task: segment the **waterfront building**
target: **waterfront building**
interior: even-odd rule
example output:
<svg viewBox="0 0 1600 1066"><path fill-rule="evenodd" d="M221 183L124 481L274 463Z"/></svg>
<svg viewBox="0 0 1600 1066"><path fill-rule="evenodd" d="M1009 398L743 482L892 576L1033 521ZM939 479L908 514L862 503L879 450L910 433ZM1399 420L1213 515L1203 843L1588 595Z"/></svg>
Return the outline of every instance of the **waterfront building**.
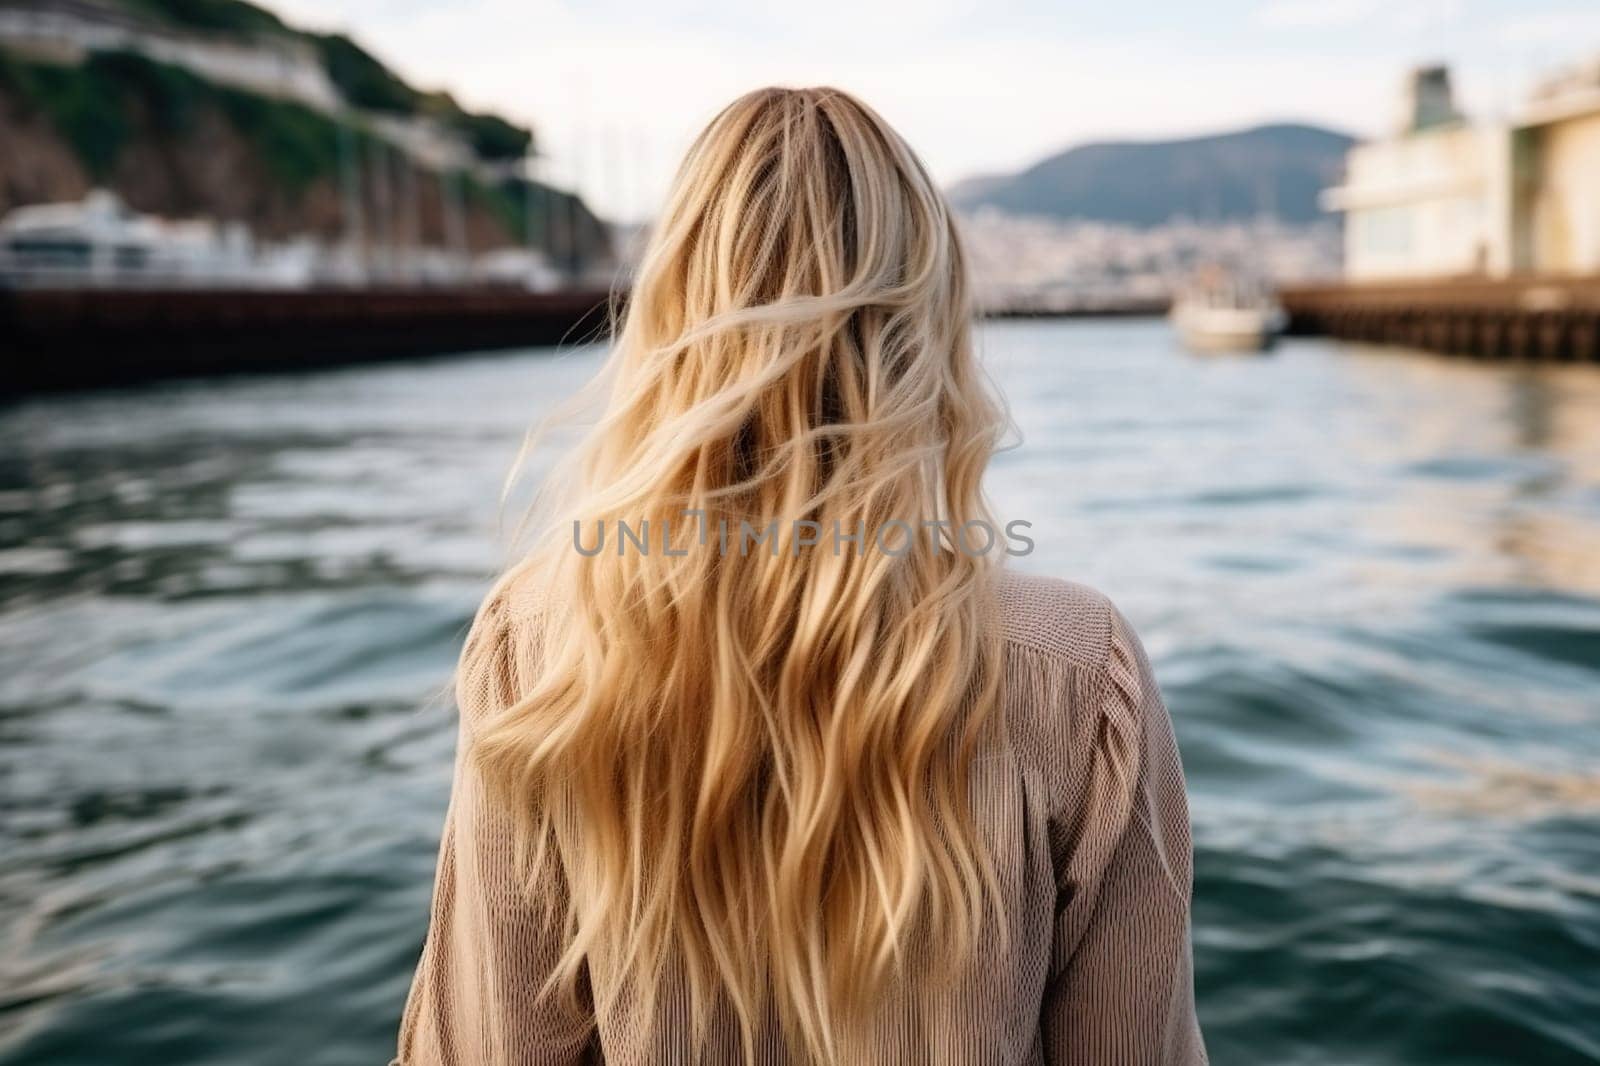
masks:
<svg viewBox="0 0 1600 1066"><path fill-rule="evenodd" d="M1413 71L1407 81L1402 125L1393 136L1357 145L1348 154L1345 182L1323 194L1325 207L1345 214L1345 275L1350 281L1600 273L1600 63L1548 79L1522 112L1509 121L1472 121L1455 108L1447 70L1436 66Z"/></svg>
<svg viewBox="0 0 1600 1066"><path fill-rule="evenodd" d="M1599 59L1546 81L1536 92L1514 133L1513 269L1522 272L1560 274L1600 274L1600 63Z"/></svg>

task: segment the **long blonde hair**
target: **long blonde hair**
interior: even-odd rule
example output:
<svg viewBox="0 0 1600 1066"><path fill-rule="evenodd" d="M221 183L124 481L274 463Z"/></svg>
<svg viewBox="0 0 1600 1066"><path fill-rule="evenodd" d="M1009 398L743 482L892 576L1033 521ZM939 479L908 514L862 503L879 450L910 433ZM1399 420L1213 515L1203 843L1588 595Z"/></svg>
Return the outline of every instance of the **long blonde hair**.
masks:
<svg viewBox="0 0 1600 1066"><path fill-rule="evenodd" d="M1004 420L971 353L967 283L951 211L916 157L880 116L835 89L767 89L745 95L719 114L691 147L637 274L613 352L607 408L578 448L550 533L504 580L537 587L551 605L534 648L470 641L460 669L464 688L519 678L477 733L473 754L498 800L515 812L530 878L553 862L567 881L569 947L550 986L573 990L587 961L651 1001L675 972L686 980L698 1037L719 998L732 1008L748 1049L769 1008L794 1049L818 1062L839 1062L853 1029L892 982L914 969L920 983L955 972L972 951L998 898L993 864L968 808L972 756L997 721L998 647L988 594L996 556L959 541L971 522L990 522L979 484ZM620 990L596 985L595 1010L604 1018Z"/></svg>

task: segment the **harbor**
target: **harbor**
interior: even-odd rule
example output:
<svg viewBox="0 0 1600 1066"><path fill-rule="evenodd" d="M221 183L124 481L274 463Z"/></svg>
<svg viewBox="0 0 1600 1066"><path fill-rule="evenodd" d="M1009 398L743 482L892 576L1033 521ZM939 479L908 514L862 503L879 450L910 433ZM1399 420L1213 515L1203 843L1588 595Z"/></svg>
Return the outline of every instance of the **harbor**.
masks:
<svg viewBox="0 0 1600 1066"><path fill-rule="evenodd" d="M626 277L645 233L601 220L578 193L540 179L547 165L528 131L480 116L397 118L366 81L330 82L301 44L247 75L218 64L212 39L121 21L108 39L105 8L30 0L0 19L0 39L22 49L0 79L38 94L72 54L85 70L148 92L155 61L177 63L183 77L218 76L234 91L262 92L324 127L329 149L320 176L329 209L308 217L169 217L133 207L111 188L90 188L79 201L19 204L0 219L0 348L8 357L0 397L173 378L267 372L595 340L626 299ZM1184 343L1201 351L1268 350L1279 332L1394 344L1485 359L1600 362L1600 63L1600 59L1551 71L1507 117L1473 118L1458 105L1448 68L1421 65L1403 79L1399 123L1383 136L1356 141L1315 133L1321 180L1299 186L1301 222L1288 223L1280 192L1249 191L1241 218L1221 223L1179 214L1162 223L1079 222L997 210L994 186L952 189L972 257L977 310L988 318L1168 316ZM1287 125L1192 142L1246 153L1253 138L1279 154L1313 134ZM1187 195L1203 217L1228 189L1224 173Z"/></svg>
<svg viewBox="0 0 1600 1066"><path fill-rule="evenodd" d="M981 480L993 516L1028 521L1032 548L1005 568L1100 589L1139 636L1180 748L1193 860L1190 906L1193 997L1210 1061L1222 1066L1600 1066L1600 340L1600 22L1555 0L1396 4L1264 0L1240 7L1092 5L1075 12L852 4L847 12L766 6L388 4L341 0L0 0L0 970L0 1066L330 1066L390 1062L425 936L460 737L453 674L484 595L517 554L523 506L597 417L587 402L607 380L612 328L683 153L733 94L770 82L835 85L857 94L907 139L946 201L969 284L973 350L1009 421ZM976 1055L1017 1066L1073 1037L1029 1033ZM1019 802L1051 802L1030 770Z"/></svg>

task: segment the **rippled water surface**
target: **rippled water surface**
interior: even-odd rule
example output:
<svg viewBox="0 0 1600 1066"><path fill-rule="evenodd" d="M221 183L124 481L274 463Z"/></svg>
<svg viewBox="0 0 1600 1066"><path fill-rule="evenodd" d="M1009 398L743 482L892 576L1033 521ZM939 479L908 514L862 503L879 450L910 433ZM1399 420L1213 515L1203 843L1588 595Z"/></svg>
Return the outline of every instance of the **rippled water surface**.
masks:
<svg viewBox="0 0 1600 1066"><path fill-rule="evenodd" d="M1195 951L1201 1016L1217 1063L1600 1063L1600 369L1497 366L1296 339L1266 358L1195 358L1177 351L1160 322L990 324L981 341L1026 439L996 461L991 488L1001 515L1033 521L1038 550L1020 565L1100 585L1141 628L1174 713L1190 780L1197 846ZM0 1063L376 1063L385 1061L422 933L454 735L443 688L465 626L496 560L496 495L527 424L594 372L599 351L523 353L33 401L0 412Z"/></svg>

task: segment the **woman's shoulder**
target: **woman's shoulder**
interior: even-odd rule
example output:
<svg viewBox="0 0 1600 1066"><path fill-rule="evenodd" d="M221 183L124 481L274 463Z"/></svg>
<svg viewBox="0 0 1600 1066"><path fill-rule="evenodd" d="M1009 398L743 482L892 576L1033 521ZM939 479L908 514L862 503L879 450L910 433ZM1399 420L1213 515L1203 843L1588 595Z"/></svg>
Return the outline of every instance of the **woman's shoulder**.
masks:
<svg viewBox="0 0 1600 1066"><path fill-rule="evenodd" d="M456 674L457 706L469 724L501 710L527 691L537 675L549 617L558 609L552 598L531 582L513 573L502 576L481 600L466 635Z"/></svg>
<svg viewBox="0 0 1600 1066"><path fill-rule="evenodd" d="M1106 665L1125 626L1119 611L1105 594L1084 584L1047 576L1024 574L1002 569L997 584L997 595L1007 646L1023 648L1049 656L1068 666L1093 669Z"/></svg>
<svg viewBox="0 0 1600 1066"><path fill-rule="evenodd" d="M545 585L530 574L514 569L501 575L480 602L474 621L474 628L487 634L508 629L518 629L541 622L553 614L559 613L559 606Z"/></svg>
<svg viewBox="0 0 1600 1066"><path fill-rule="evenodd" d="M1018 752L1051 784L1054 804L1069 805L1077 782L1090 766L1138 767L1151 744L1171 737L1171 722L1142 642L1119 609L1105 594L1082 584L1046 577L1008 575L998 589L1006 636L1007 674L1016 680L1007 697L1009 738Z"/></svg>

